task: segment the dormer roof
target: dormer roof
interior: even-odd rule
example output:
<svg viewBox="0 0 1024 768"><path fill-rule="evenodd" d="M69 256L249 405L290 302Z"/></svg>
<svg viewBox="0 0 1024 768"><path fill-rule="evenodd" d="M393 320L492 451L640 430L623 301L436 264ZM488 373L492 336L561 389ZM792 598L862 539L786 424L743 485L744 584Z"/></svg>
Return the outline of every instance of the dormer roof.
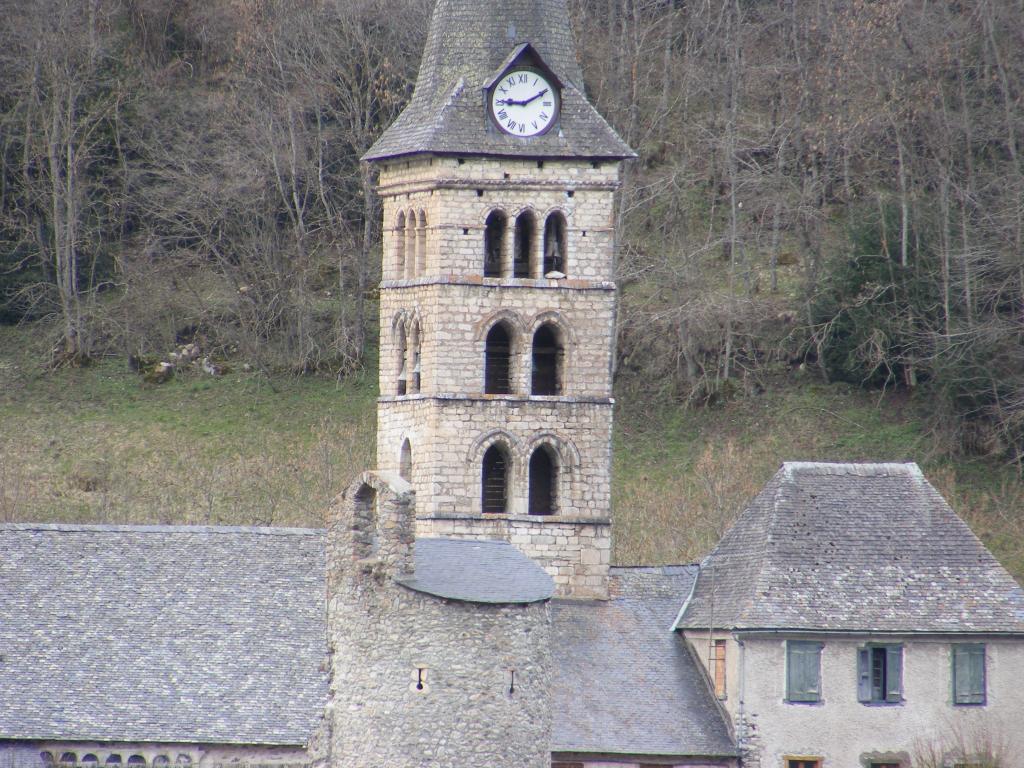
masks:
<svg viewBox="0 0 1024 768"><path fill-rule="evenodd" d="M925 478L916 464L847 464L787 462L758 495L700 567L695 587L675 626L682 629L779 630L842 632L1024 634L1024 591Z"/></svg>
<svg viewBox="0 0 1024 768"><path fill-rule="evenodd" d="M565 0L437 0L416 86L408 107L362 159L374 161L423 153L443 155L484 155L539 158L582 158L594 160L616 160L636 156L586 99ZM485 87L503 70L502 65L521 55L526 44L563 86L559 127L541 136L526 139L510 136L490 127L485 112Z"/></svg>

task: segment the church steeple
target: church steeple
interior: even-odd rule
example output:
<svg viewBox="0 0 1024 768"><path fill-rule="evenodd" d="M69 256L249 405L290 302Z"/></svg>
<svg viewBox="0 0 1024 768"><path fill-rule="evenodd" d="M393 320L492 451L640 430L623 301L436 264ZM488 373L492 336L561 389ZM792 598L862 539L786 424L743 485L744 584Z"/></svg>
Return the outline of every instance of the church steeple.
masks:
<svg viewBox="0 0 1024 768"><path fill-rule="evenodd" d="M382 160L421 152L555 158L580 158L614 160L635 156L586 99L565 0L437 0L415 90L409 106L363 158L367 161ZM485 84L494 77L511 52L523 44L529 44L543 63L560 80L562 105L556 129L525 142L509 138L489 125L485 117Z"/></svg>
<svg viewBox="0 0 1024 768"><path fill-rule="evenodd" d="M613 204L621 159L632 154L584 97L564 0L438 0L418 83L411 104L366 157L377 165L384 211L383 280L380 287L381 371L378 416L378 468L402 475L414 487L418 536L507 539L548 570L562 596L606 597L611 545L611 378L615 304Z"/></svg>

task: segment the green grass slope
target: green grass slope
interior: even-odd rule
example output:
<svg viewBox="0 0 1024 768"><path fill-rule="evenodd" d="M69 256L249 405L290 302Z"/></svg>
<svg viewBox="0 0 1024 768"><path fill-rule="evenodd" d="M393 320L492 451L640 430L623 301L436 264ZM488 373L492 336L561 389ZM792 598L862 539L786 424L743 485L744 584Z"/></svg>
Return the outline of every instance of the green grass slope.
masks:
<svg viewBox="0 0 1024 768"><path fill-rule="evenodd" d="M327 379L283 377L270 381L255 373L233 372L218 378L190 372L160 386L147 385L119 359L82 369L44 372L29 329L0 328L0 522L183 523L187 524L321 526L330 499L355 475L373 464L376 378L370 371L338 383ZM762 395L710 409L684 410L674 403L621 399L616 416L614 474L615 558L621 564L696 561L714 544L744 505L785 460L915 460L1016 577L1024 577L1024 486L1012 472L980 463L954 462L939 452L919 416L926 404L872 396L851 387L795 379L778 383Z"/></svg>

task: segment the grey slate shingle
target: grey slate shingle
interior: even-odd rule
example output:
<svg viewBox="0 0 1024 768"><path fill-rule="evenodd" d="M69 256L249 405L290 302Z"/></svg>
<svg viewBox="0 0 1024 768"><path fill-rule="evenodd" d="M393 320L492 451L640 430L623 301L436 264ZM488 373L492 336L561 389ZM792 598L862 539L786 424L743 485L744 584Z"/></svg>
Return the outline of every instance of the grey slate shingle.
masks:
<svg viewBox="0 0 1024 768"><path fill-rule="evenodd" d="M854 464L786 463L755 499L702 565L694 593L678 623L679 628L786 629L837 631L1024 633L1024 592L913 464Z"/></svg>
<svg viewBox="0 0 1024 768"><path fill-rule="evenodd" d="M420 538L415 543L415 572L410 578L397 580L408 588L443 598L478 603L510 604L539 602L550 598L554 592L554 584L550 576L532 560L507 542Z"/></svg>
<svg viewBox="0 0 1024 768"><path fill-rule="evenodd" d="M565 0L504 0L500 3L484 3L477 0L437 0L415 90L410 104L362 159L379 160L424 152L452 155L484 155L557 158L619 159L636 156L586 99ZM530 43L564 85L559 129L530 139L512 138L497 130L488 129L482 88L512 50L520 43Z"/></svg>
<svg viewBox="0 0 1024 768"><path fill-rule="evenodd" d="M285 529L7 525L0 529L0 739L100 740L301 745L307 741L326 701L323 532Z"/></svg>
<svg viewBox="0 0 1024 768"><path fill-rule="evenodd" d="M552 665L555 672L552 694L554 752L682 756L729 756L737 754L719 709L683 638L670 630L673 619L691 589L697 566L611 569L612 599L605 603L557 600L552 603L554 636Z"/></svg>

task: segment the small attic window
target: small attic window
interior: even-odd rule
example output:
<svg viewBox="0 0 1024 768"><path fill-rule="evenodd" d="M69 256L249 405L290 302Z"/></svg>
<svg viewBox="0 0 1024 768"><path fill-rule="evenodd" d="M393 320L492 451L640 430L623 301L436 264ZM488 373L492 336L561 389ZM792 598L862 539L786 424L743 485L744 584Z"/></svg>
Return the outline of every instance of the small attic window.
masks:
<svg viewBox="0 0 1024 768"><path fill-rule="evenodd" d="M596 170L601 168L601 163L597 161L593 161L595 162L592 162L592 168Z"/></svg>
<svg viewBox="0 0 1024 768"><path fill-rule="evenodd" d="M484 190L482 189L477 189L476 192L477 197L483 197L484 195Z"/></svg>
<svg viewBox="0 0 1024 768"><path fill-rule="evenodd" d="M573 198L574 196L574 190L568 190L567 193L566 192L568 198Z"/></svg>
<svg viewBox="0 0 1024 768"><path fill-rule="evenodd" d="M458 165L464 165L466 161L464 158L458 158L457 161Z"/></svg>
<svg viewBox="0 0 1024 768"><path fill-rule="evenodd" d="M544 161L538 161L537 164L537 168L539 169L543 169L545 165Z"/></svg>

